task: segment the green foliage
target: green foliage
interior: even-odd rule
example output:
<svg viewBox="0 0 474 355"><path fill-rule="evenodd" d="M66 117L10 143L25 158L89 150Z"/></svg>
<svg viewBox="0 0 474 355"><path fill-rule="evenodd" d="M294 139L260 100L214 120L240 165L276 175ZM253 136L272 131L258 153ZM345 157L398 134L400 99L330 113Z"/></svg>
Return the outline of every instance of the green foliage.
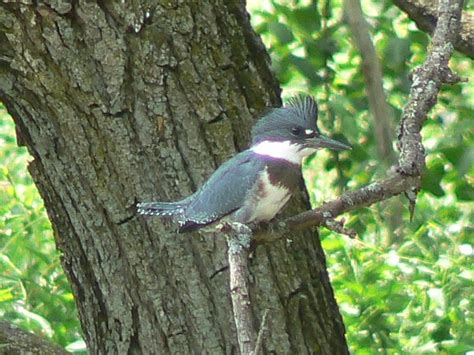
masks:
<svg viewBox="0 0 474 355"><path fill-rule="evenodd" d="M51 226L46 214L42 200L26 168L30 157L26 149L17 147L12 119L8 116L4 108L0 103L0 159L1 163L0 174L0 318L37 333L51 338L54 342L65 346L81 338L74 299L60 264L59 255L55 248Z"/></svg>
<svg viewBox="0 0 474 355"><path fill-rule="evenodd" d="M474 350L474 309L472 293L474 284L473 257L473 218L474 146L473 142L474 90L472 82L443 88L437 104L423 130L424 143L428 153L427 164L413 222L409 223L408 204L405 198L356 211L348 216L346 225L358 231L359 237L356 241L321 229L321 234L335 293L343 315L351 350L356 354L441 352L448 353L461 353ZM360 55L351 40L351 34L343 22L341 1L293 1L284 6L278 1L270 1L252 8L254 24L270 51L276 73L283 85L285 96L301 90L317 97L321 110L320 125L336 137L346 136L354 150L337 155L324 151L307 161L306 178L311 197L316 205L329 200L346 189L356 189L386 174L386 166L378 160L363 74L360 68ZM424 61L430 37L417 29L412 22L388 1L363 1L377 52L381 60L388 100L396 115L396 121L392 122L394 134L403 107L408 97L410 71ZM474 77L471 61L456 53L451 62L454 71L467 78ZM271 30L277 22L286 35Z"/></svg>
<svg viewBox="0 0 474 355"><path fill-rule="evenodd" d="M474 312L472 292L474 284L473 257L473 217L474 147L473 143L474 91L472 83L443 88L436 107L422 131L428 155L426 171L423 178L423 190L419 196L413 222L409 223L406 200L401 198L393 204L384 203L352 213L347 218L347 226L359 232L359 240L350 240L322 229L321 233L333 284L345 323L350 347L356 354L441 352L460 353L474 350ZM271 53L274 69L288 96L298 90L316 95L320 105L320 126L338 138L345 137L353 146L353 151L337 154L322 152L307 161L307 183L315 205L332 198L346 189L356 189L384 174L386 168L378 160L359 54L352 44L350 33L343 23L341 1L271 1L250 3L254 24ZM25 168L29 157L25 149L16 147L13 123L0 106L0 291L0 317L33 331L50 337L63 346L82 344L73 297L61 268L52 233L42 202ZM363 1L372 31L372 36L383 67L385 89L398 120L408 95L410 70L425 59L429 38L388 1ZM464 77L474 77L471 61L457 53L452 61L453 69ZM394 132L398 121L393 121Z"/></svg>

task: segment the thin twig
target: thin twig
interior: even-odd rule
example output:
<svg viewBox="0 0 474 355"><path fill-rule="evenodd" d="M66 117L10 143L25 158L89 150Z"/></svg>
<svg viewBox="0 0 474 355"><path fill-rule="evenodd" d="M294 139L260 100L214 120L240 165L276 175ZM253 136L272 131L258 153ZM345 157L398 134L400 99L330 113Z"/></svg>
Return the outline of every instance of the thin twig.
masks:
<svg viewBox="0 0 474 355"><path fill-rule="evenodd" d="M298 230L307 228L313 226L319 226L323 224L325 220L335 218L343 213L371 205L377 202L382 201L406 191L410 189L414 186L419 186L420 182L420 177L407 177L395 172L393 175L383 180L375 182L369 185L354 191L346 193L332 201L325 203L321 206L312 210L304 212L286 219L285 222L290 230Z"/></svg>
<svg viewBox="0 0 474 355"><path fill-rule="evenodd" d="M341 234L345 235L351 238L355 238L358 234L354 230L344 227L345 219L341 217L341 220L337 220L332 218L327 218L323 223L323 224L326 228L335 232Z"/></svg>
<svg viewBox="0 0 474 355"><path fill-rule="evenodd" d="M425 165L425 154L421 139L420 131L428 113L436 102L437 96L443 83L452 84L460 80L449 70L448 63L453 51L453 42L459 30L459 25L463 0L440 0L438 21L426 61L414 71L413 79L408 102L403 111L398 138L398 145L400 152L398 166L393 169L389 177L352 192L346 193L334 200L326 203L319 207L286 219L282 227L281 222L275 228L280 231L302 229L323 224L329 218L334 218L341 214L358 208L365 207L403 193L409 193L412 197L420 189L420 177ZM414 203L413 197L410 203Z"/></svg>

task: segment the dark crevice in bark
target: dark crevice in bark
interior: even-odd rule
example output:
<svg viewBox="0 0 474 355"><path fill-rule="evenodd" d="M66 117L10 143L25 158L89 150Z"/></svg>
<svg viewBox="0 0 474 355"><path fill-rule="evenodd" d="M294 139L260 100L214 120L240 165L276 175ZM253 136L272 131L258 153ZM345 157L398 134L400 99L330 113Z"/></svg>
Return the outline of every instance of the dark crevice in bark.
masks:
<svg viewBox="0 0 474 355"><path fill-rule="evenodd" d="M197 185L195 181L193 180L189 165L191 165L190 164L186 158L186 154L182 151L178 137L176 126L173 126L173 137L175 137L175 141L174 142L176 150L177 150L182 161L183 167L189 179L189 183L192 191L195 192L197 189ZM170 117L172 117L172 115L170 111L169 112ZM181 199L185 196L180 196Z"/></svg>
<svg viewBox="0 0 474 355"><path fill-rule="evenodd" d="M140 328L140 320L139 318L137 306L132 306L131 313L132 311L133 327L132 334L130 338L130 342L129 347L127 354L132 355L138 354L142 354L144 352L141 348L139 338L138 336Z"/></svg>
<svg viewBox="0 0 474 355"><path fill-rule="evenodd" d="M226 319L226 313L222 314L222 308L217 305L219 301L213 292L215 285L211 284L208 276L206 264L204 262L200 251L195 246L196 241L194 239L190 241L190 245L194 257L197 262L197 265L201 282L204 284L208 293L208 301L211 305L212 313L218 315L214 320L214 324L213 325L217 331L220 335L219 343L220 343L223 349L225 349L225 337L222 331L226 328L226 324L222 321Z"/></svg>
<svg viewBox="0 0 474 355"><path fill-rule="evenodd" d="M271 251L266 248L265 249L271 271L271 275L274 283L279 289L279 296L280 306L285 315L285 329L288 336L288 340L290 347L290 353L298 354L298 350L294 343L297 336L295 333L294 328L291 311L288 306L289 304L288 300L287 291L282 288L282 284L278 280L278 270L275 266L273 260ZM289 276L292 277L293 275Z"/></svg>
<svg viewBox="0 0 474 355"><path fill-rule="evenodd" d="M249 143L251 125L266 106L279 104L278 86L268 66L269 58L250 26L242 2L228 2L218 7L204 1L194 4L148 7L143 4L104 1L99 4L76 2L69 8L50 3L49 7L37 8L30 4L0 4L12 25L7 29L0 26L0 97L15 117L21 140L34 157L31 168L33 178L38 185L54 227L57 245L63 254L62 263L75 294L85 338L91 353L236 353L237 346L226 272L225 241L208 236L175 235L177 225L157 219L134 218L127 223L116 224L128 216L135 199L169 200L196 190L217 165ZM261 318L263 309L274 307L269 319L280 319L281 324L271 326L265 338L265 351L299 352L303 337L317 338L317 334L304 333L294 316L282 304L296 278L328 277L324 273L304 277L310 267L319 269L319 260L310 260L303 270L297 271L297 259L312 257L298 249L319 248L301 238L296 247L284 248L281 244L259 247L266 252L252 261L251 270L255 282L251 287L251 297L257 318ZM327 295L326 280L313 280L314 293ZM327 303L308 305L308 312L316 312ZM152 14L148 19L143 17L148 9ZM337 309L326 312L335 317ZM331 318L326 327L335 327Z"/></svg>
<svg viewBox="0 0 474 355"><path fill-rule="evenodd" d="M229 1L229 9L239 23L241 27L244 37L252 58L262 76L270 94L270 104L273 106L280 106L282 102L280 97L281 89L279 84L270 68L270 64L271 60L265 48L261 39L255 32L251 26L250 20L250 16L245 9L245 1L240 1L240 2L232 0L233 1Z"/></svg>
<svg viewBox="0 0 474 355"><path fill-rule="evenodd" d="M220 274L228 270L228 265L223 267L222 267L214 271L209 277L210 281L211 280Z"/></svg>

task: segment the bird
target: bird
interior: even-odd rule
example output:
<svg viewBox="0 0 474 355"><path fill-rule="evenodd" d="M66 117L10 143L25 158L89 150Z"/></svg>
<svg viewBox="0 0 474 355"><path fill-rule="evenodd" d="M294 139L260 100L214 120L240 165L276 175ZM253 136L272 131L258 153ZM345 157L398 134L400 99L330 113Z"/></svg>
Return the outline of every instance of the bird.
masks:
<svg viewBox="0 0 474 355"><path fill-rule="evenodd" d="M315 99L307 94L291 97L284 106L271 109L256 123L251 132L252 140L249 148L239 153L220 166L196 192L177 202L142 202L137 204L138 215L159 216L167 216L179 224L178 233L188 232L225 222L235 223L244 225L271 221L287 202L302 180L302 160L323 147L338 151L352 149L349 145L322 135L317 125L318 107Z"/></svg>

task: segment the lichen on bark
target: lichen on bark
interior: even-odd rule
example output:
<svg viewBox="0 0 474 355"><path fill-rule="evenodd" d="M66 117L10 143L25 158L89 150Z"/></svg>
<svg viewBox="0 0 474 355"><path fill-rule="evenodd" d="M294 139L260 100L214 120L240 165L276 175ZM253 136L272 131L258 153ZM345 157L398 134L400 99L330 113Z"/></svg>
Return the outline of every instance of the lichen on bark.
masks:
<svg viewBox="0 0 474 355"><path fill-rule="evenodd" d="M269 68L269 58L259 39L252 30L242 2L170 2L159 4L152 2L25 2L0 3L0 97L15 119L20 142L27 146L33 158L29 168L43 198L54 229L57 246L62 254L62 263L75 294L84 335L91 353L235 353L237 346L226 271L215 273L226 265L226 242L221 238L198 235L176 235L174 227L159 220L134 219L126 223L118 224L132 213L136 200L171 200L187 195L203 182L218 165L248 144L251 124L265 107L279 104L279 88ZM270 330L264 340L264 351L282 353L347 353L344 331L329 282L319 240L309 233L288 235L292 243L279 242L258 247L250 266L252 284L250 290L254 314L260 319L265 309L271 308ZM291 212L302 208L302 204L294 203Z"/></svg>

